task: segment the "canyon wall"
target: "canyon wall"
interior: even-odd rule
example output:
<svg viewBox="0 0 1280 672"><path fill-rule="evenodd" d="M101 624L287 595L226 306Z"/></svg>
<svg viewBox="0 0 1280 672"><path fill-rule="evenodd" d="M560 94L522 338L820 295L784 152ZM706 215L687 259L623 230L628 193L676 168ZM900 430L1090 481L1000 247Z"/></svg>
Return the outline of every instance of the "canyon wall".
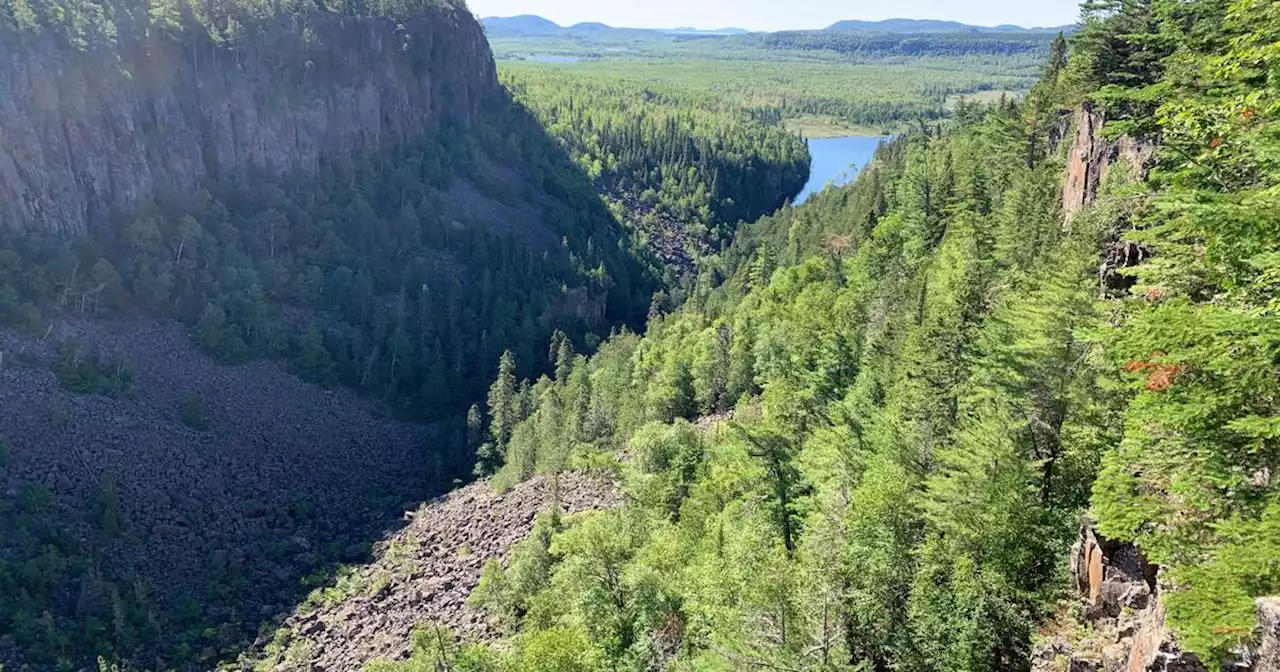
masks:
<svg viewBox="0 0 1280 672"><path fill-rule="evenodd" d="M468 126L487 102L501 95L492 57L481 28L465 9L441 6L406 19L362 18L315 11L299 17L264 20L249 39L231 41L195 34L196 28L153 30L139 39L118 38L116 45L75 48L53 35L0 42L0 225L70 235L82 233L95 217L131 204L160 189L191 190L205 177L232 171L314 171L325 156L336 156L422 135L445 125Z"/></svg>

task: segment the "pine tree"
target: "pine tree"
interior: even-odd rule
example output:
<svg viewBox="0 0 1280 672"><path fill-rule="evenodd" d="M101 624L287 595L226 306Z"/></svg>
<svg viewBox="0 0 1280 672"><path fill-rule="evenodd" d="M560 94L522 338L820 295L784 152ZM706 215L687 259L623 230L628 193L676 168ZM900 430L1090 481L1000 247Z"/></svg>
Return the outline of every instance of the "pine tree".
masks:
<svg viewBox="0 0 1280 672"><path fill-rule="evenodd" d="M485 451L477 465L477 473L494 473L500 466L500 460L506 449L516 424L519 420L519 400L516 387L515 357L510 350L505 350L500 358L497 377L489 390L488 399L489 425L492 442L492 451Z"/></svg>

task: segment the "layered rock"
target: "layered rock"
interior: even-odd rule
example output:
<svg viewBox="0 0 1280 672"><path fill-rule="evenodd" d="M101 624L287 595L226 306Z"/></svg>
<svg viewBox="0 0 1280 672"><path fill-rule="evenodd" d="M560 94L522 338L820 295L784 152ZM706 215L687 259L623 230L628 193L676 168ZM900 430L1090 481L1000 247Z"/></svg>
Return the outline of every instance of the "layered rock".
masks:
<svg viewBox="0 0 1280 672"><path fill-rule="evenodd" d="M79 51L52 37L0 45L0 225L72 235L82 232L93 219L113 208L126 207L161 188L188 192L207 177L238 171L315 171L322 159L377 147L380 143L417 137L447 125L469 125L488 99L501 94L492 58L480 26L466 11L443 6L408 19L356 18L316 11L307 16L306 31L291 25L260 25L253 44L215 43L190 28L179 36L162 31L115 49Z"/></svg>
<svg viewBox="0 0 1280 672"><path fill-rule="evenodd" d="M1108 540L1100 536L1088 525L1084 525L1070 555L1071 573L1083 608L1083 617L1089 626L1087 635L1075 637L1053 636L1037 646L1033 658L1035 672L1207 672L1207 668L1192 654L1180 650L1165 620L1165 606L1161 599L1158 579L1159 567L1148 562L1132 544Z"/></svg>
<svg viewBox="0 0 1280 672"><path fill-rule="evenodd" d="M1123 162L1141 173L1148 168L1154 156L1155 145L1149 140L1125 136L1115 139L1107 139L1102 131L1106 123L1105 110L1085 102L1075 111L1073 123L1075 134L1073 144L1068 156L1067 170L1063 188L1063 207L1065 216L1069 220L1087 206L1096 202L1101 188L1113 167Z"/></svg>

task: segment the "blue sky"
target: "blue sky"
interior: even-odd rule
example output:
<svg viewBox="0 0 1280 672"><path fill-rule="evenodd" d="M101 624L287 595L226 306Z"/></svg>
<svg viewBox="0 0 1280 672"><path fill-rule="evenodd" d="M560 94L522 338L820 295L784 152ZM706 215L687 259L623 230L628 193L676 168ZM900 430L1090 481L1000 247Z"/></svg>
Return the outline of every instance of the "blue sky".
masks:
<svg viewBox="0 0 1280 672"><path fill-rule="evenodd" d="M1055 26L1075 22L1080 0L517 0L467 0L472 11L479 17L530 14L542 15L563 25L586 21L600 21L614 26L637 27L663 27L690 26L707 29L733 26L756 30L821 28L843 19L927 18L953 20L982 25L1013 24L1028 26Z"/></svg>

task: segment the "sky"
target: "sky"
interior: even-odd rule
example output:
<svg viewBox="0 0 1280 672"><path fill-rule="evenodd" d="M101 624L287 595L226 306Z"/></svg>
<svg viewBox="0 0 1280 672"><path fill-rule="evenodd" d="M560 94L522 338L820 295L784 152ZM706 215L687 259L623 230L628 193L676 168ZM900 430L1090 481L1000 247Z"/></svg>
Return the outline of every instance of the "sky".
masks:
<svg viewBox="0 0 1280 672"><path fill-rule="evenodd" d="M755 30L818 29L844 19L877 20L891 18L942 19L981 25L1015 24L1027 27L1072 24L1077 17L1080 0L467 0L468 6L479 17L537 14L564 25L587 21L598 21L617 27L668 28L689 26L704 29L735 27Z"/></svg>

